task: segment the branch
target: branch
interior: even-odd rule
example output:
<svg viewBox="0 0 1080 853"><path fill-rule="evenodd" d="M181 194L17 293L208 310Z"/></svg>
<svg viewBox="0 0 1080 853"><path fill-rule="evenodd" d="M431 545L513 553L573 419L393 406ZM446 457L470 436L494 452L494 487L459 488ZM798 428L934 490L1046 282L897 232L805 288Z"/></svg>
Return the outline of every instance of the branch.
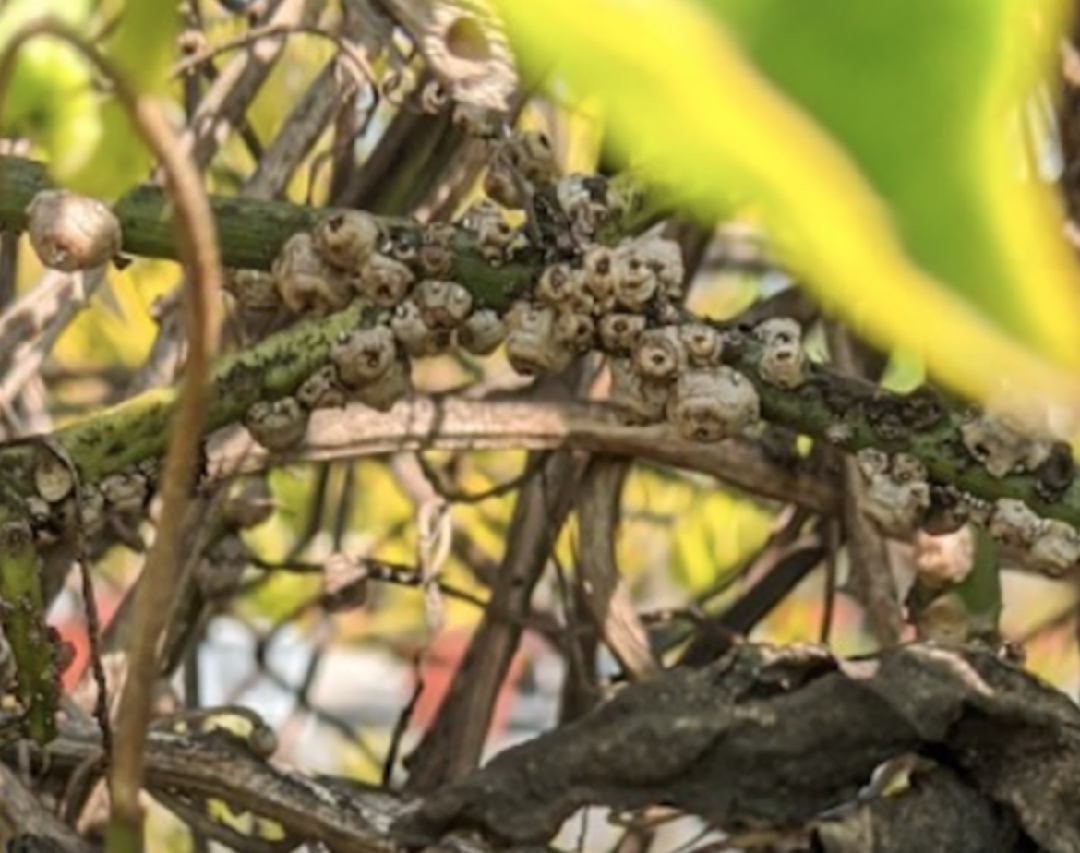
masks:
<svg viewBox="0 0 1080 853"><path fill-rule="evenodd" d="M237 812L248 812L279 824L288 836L323 844L339 853L397 853L404 849L388 834L388 826L405 812L410 803L391 792L336 777L312 777L269 763L243 739L220 728L206 733L151 732L146 743L145 782L148 793L183 791L186 796L222 800ZM47 748L51 766L59 770L89 769L101 759L101 745L91 738L62 735ZM449 853L491 853L492 848L481 841L463 838L449 839Z"/></svg>
<svg viewBox="0 0 1080 853"><path fill-rule="evenodd" d="M280 202L256 201L242 198L212 197L211 207L221 243L224 264L229 267L267 269L284 241L295 232L311 228L318 215L316 210ZM169 201L162 188L144 186L134 189L119 200L112 208L123 229L123 252L135 256L176 260L178 256ZM0 160L0 181L5 191L0 197L0 228L19 233L27 228L26 207L37 192L53 187L43 164L17 157L3 156Z"/></svg>
<svg viewBox="0 0 1080 853"><path fill-rule="evenodd" d="M627 462L606 457L593 458L581 487L577 508L580 537L577 570L584 595L598 632L624 671L633 679L650 678L660 672L660 664L650 645L648 634L635 609L629 585L619 569L616 554L624 484L631 467Z"/></svg>
<svg viewBox="0 0 1080 853"><path fill-rule="evenodd" d="M437 450L475 451L501 449L536 450L572 449L621 456L710 475L761 498L795 503L817 514L830 515L840 510L840 493L833 481L796 465L782 465L770 459L755 442L740 439L709 445L686 441L669 425L638 427L622 424L616 407L603 403L573 402L437 400L419 398L396 404L390 412L377 412L359 404L313 414L304 443L287 455L271 454L253 442L244 430L227 430L210 440L207 451L207 481L212 483L235 476L263 471L287 461L328 462L412 451Z"/></svg>
<svg viewBox="0 0 1080 853"><path fill-rule="evenodd" d="M55 846L42 846L42 850L48 851L57 850L66 853L93 853L95 847L77 836L73 830L52 814L36 796L24 786L15 772L0 764L0 812L1 824L14 829L15 836L31 836L48 838L55 842ZM36 850L35 846L19 847L14 839L8 838L8 849Z"/></svg>
<svg viewBox="0 0 1080 853"><path fill-rule="evenodd" d="M966 801L978 801L982 818L967 829L988 831L980 845L957 847L927 843L915 849L1008 850L994 830L1026 833L1042 850L1080 850L1080 824L1072 799L1080 778L1080 712L1067 697L985 649L915 645L894 647L873 658L843 661L817 646L780 647L744 645L704 669L673 669L659 677L627 686L616 698L575 722L500 753L486 767L436 792L396 824L397 836L415 846L436 843L444 832L471 829L500 844L545 843L569 817L585 805L601 805L618 811L662 804L698 815L728 832L790 828L816 820L825 812L855 801L882 763L912 752L932 756L961 779ZM939 812L918 800L924 777L913 775L907 796L936 819ZM948 822L938 832L961 831L964 824ZM894 812L883 798L880 813Z"/></svg>
<svg viewBox="0 0 1080 853"><path fill-rule="evenodd" d="M763 418L799 433L830 442L849 452L869 447L913 456L926 466L932 482L945 491L958 489L987 502L1005 498L1021 499L1037 513L1080 527L1080 488L1070 450L1063 445L1046 465L1030 473L995 477L973 459L964 445L961 428L973 409L922 390L909 394L895 394L864 380L841 377L820 366L808 365L806 381L796 390L776 388L758 377L756 347L745 335L743 348L731 347L733 364L746 373L760 392ZM296 391L300 383L328 361L330 347L341 332L357 327L364 320L365 308L356 304L329 318L306 321L273 336L239 354L222 359L213 374L213 401L207 413L207 426L213 431L238 422L254 402L280 399ZM85 481L93 482L142 461L160 457L175 396L173 390L158 390L145 394L57 432L55 438L76 462ZM0 460L25 469L32 449L26 442L0 445ZM642 437L656 435L654 427L640 428Z"/></svg>

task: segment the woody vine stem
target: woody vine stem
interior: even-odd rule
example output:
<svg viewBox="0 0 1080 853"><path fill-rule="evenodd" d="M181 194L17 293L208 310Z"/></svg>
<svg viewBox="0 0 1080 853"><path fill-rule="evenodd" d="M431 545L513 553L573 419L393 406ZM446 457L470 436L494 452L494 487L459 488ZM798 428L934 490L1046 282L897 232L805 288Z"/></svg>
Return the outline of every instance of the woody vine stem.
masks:
<svg viewBox="0 0 1080 853"><path fill-rule="evenodd" d="M112 811L106 841L109 853L128 853L142 848L142 817L139 799L144 759L144 747L151 711L152 691L147 688L156 673L158 648L165 626L177 574L177 556L181 525L195 471L204 419L206 380L219 338L217 301L221 290L222 269L211 214L197 169L179 145L178 137L154 101L135 92L97 49L61 22L45 20L26 26L14 34L0 59L0 104L4 103L4 93L21 46L35 37L53 36L76 48L113 85L117 99L160 164L175 211L173 222L177 255L191 284L186 297L187 377L176 397L160 484L162 511L135 604L136 623L128 649L129 676L121 692L116 724L126 735L116 742L110 772ZM12 642L20 668L20 684L36 689L36 695L21 695L27 707L32 734L44 735L53 730L51 691L40 681L53 675L51 666L33 668L49 644L27 635L22 643ZM0 575L31 577L22 535L10 566L0 565ZM44 617L40 587L30 593L37 613L27 614L40 624ZM80 498L82 470L73 484L77 520L81 520ZM0 550L0 564L7 562L7 554ZM6 601L26 602L24 596ZM5 517L5 530L12 525Z"/></svg>

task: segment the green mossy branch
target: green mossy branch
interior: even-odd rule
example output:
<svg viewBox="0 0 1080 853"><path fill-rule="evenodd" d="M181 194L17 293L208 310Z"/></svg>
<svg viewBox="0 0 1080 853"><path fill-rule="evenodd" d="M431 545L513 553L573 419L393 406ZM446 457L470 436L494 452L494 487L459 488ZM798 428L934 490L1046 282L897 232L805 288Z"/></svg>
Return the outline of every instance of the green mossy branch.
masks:
<svg viewBox="0 0 1080 853"><path fill-rule="evenodd" d="M331 211L283 202L254 200L249 198L212 196L210 200L221 247L223 263L228 268L268 270L284 242L295 233L311 229L318 219ZM155 187L138 187L111 206L123 229L122 253L138 257L173 259L177 257L169 203L162 189ZM456 263L450 275L453 280L467 281L474 296L482 305L498 308L507 305L513 294L526 287L536 273L537 261L524 254L520 261L496 267L485 261L470 233L459 231L452 242ZM19 233L27 228L26 208L36 193L52 186L44 164L21 158L0 155L0 230ZM660 210L655 199L646 198L632 176L619 176L610 182L611 192L623 201L624 218L605 224L605 239L611 241L619 234L636 233L656 219ZM407 245L419 243L423 227L409 218L379 217L386 234Z"/></svg>
<svg viewBox="0 0 1080 853"><path fill-rule="evenodd" d="M56 736L53 712L57 703L59 675L55 668L51 635L46 622L39 575L40 558L34 542L32 529L26 521L0 504L0 623L17 665L18 673L15 694L24 713L21 729L26 736L44 745Z"/></svg>
<svg viewBox="0 0 1080 853"><path fill-rule="evenodd" d="M1021 499L1040 515L1080 526L1080 487L1067 445L1062 444L1045 465L1034 472L997 478L970 456L959 431L971 408L922 390L907 395L888 392L868 382L839 376L819 366L809 367L807 380L796 390L780 389L763 381L757 371L757 346L748 342L744 347L731 347L727 360L755 383L762 401L764 419L852 452L865 448L907 453L924 462L937 492L949 492L949 486L986 501L1007 498ZM357 304L328 318L307 321L270 337L242 353L223 358L213 373L213 389L207 420L210 431L239 422L249 407L259 400L278 400L295 392L304 379L327 362L331 345L341 332L365 324L365 308ZM154 390L62 429L52 436L76 463L84 482L94 482L144 460L159 458L165 447L175 393L174 389ZM23 495L29 493L34 450L32 441L0 445L0 463L7 472L23 472Z"/></svg>
<svg viewBox="0 0 1080 853"><path fill-rule="evenodd" d="M364 307L357 304L328 318L302 322L238 354L222 358L212 374L207 423L210 432L238 422L254 402L280 399L294 392L309 375L327 362L331 345L340 333L363 323ZM178 392L172 388L152 390L56 431L52 436L76 464L83 482L92 483L142 461L162 457ZM35 447L32 438L0 446L0 462L8 471L17 470L31 474ZM20 495L25 498L33 487L27 482Z"/></svg>
<svg viewBox="0 0 1080 853"><path fill-rule="evenodd" d="M1080 486L1070 448L1065 442L1056 443L1049 459L1034 472L995 478L970 454L962 439L961 426L975 411L975 407L954 401L923 388L909 394L892 393L867 381L841 376L819 366L811 366L805 383L796 390L778 389L762 381L757 371L757 346L749 345L730 359L759 389L764 419L817 439L824 440L848 452L869 448L912 456L925 464L937 500L949 502L949 489L986 501L1008 498L1021 500L1042 517L1060 519L1080 529Z"/></svg>
<svg viewBox="0 0 1080 853"><path fill-rule="evenodd" d="M279 253L284 241L298 232L310 230L331 209L318 209L284 202L255 200L249 198L212 196L210 201L220 242L223 264L228 268L268 270ZM120 199L111 207L122 227L122 252L130 256L176 260L177 254L169 203L162 189L155 187L138 187ZM453 241L456 263L450 275L456 280L468 280L479 303L498 308L506 305L511 295L527 285L535 272L536 263L510 263L495 268L484 260L471 236L460 231ZM26 208L37 192L51 187L45 165L17 157L0 157L0 231L21 232L27 228ZM406 244L419 244L423 226L411 220L391 217L379 217L386 234Z"/></svg>

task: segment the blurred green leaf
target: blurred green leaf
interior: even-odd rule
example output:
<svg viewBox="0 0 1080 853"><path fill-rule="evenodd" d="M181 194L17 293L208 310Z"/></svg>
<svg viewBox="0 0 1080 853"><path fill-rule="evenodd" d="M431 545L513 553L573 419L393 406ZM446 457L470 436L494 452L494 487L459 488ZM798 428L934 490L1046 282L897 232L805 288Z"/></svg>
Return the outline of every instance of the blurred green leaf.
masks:
<svg viewBox="0 0 1080 853"><path fill-rule="evenodd" d="M151 3L129 0L125 4L117 26L110 37L107 52L119 72L125 76L131 86L142 93L162 94L166 91L170 67L175 57L177 37L179 33L180 19L176 4Z"/></svg>
<svg viewBox="0 0 1080 853"><path fill-rule="evenodd" d="M37 36L23 44L5 99L3 115L4 132L24 135L42 146L54 177L70 188L102 198L115 197L147 177L152 159L118 101L94 92L95 72L74 48L51 36ZM104 52L129 87L142 94L157 96L165 93L179 25L177 10L149 2L126 2L114 22ZM91 0L15 0L0 4L0 50L7 46L16 31L37 20L55 19L88 36L103 26L95 15L99 4Z"/></svg>
<svg viewBox="0 0 1080 853"><path fill-rule="evenodd" d="M1063 21L1062 2L972 3L967 0L891 0L870 4L818 0L811 11L792 0L554 0L542 3L500 2L525 64L580 94L597 94L606 105L613 132L635 164L705 216L729 216L735 207L763 219L786 260L826 303L878 343L918 353L936 377L974 396L989 397L1010 389L1080 405L1080 275L1061 235L1061 217L1048 186L1022 177L1020 151L1009 140L1043 72L1049 69Z"/></svg>
<svg viewBox="0 0 1080 853"><path fill-rule="evenodd" d="M128 86L143 96L160 96L166 92L169 78L169 68L174 56L180 21L176 6L164 7L157 3L128 1L124 5L106 46L106 55ZM58 180L75 189L97 197L114 197L146 178L152 163L151 153L137 135L134 127L118 101L110 99L101 109L102 133L96 146L86 148L86 155L79 160L53 164L53 169Z"/></svg>
<svg viewBox="0 0 1080 853"><path fill-rule="evenodd" d="M61 161L88 147L94 148L101 134L98 100L92 91L90 70L75 49L53 37L37 37L23 44L11 78L7 83L3 104L3 133L38 139L53 159ZM42 2L38 0L14 0L0 6L0 50L5 52L17 30L45 15L79 29L85 28L91 13L90 0Z"/></svg>

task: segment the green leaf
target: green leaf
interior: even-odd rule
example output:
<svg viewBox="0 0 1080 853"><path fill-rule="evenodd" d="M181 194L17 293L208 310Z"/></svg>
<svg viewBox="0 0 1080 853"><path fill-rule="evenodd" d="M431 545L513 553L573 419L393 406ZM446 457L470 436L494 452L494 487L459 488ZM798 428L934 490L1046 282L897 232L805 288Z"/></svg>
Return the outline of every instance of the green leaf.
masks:
<svg viewBox="0 0 1080 853"><path fill-rule="evenodd" d="M128 86L141 96L158 97L166 92L169 78L168 73L174 54L180 21L176 5L127 0L106 47L106 55ZM151 153L135 132L135 128L117 100L105 102L101 113L102 131L97 146L85 146L83 157L53 164L57 179L76 190L98 197L115 197L147 177L152 162Z"/></svg>
<svg viewBox="0 0 1080 853"><path fill-rule="evenodd" d="M108 46L108 54L118 70L137 91L146 94L162 94L166 91L170 67L175 58L176 44L180 26L178 4L142 2L138 0L128 0Z"/></svg>
<svg viewBox="0 0 1080 853"><path fill-rule="evenodd" d="M52 157L62 159L69 154L95 145L101 133L97 99L91 90L91 71L74 48L52 37L37 37L23 43L3 98L3 133L33 138L40 141ZM3 6L0 16L0 52L6 50L16 32L45 13L73 27L85 28L92 9L88 0L45 3L44 8L39 0L15 0Z"/></svg>
<svg viewBox="0 0 1080 853"><path fill-rule="evenodd" d="M71 46L51 36L38 36L24 43L4 102L3 125L39 143L44 148L54 178L72 189L101 198L116 197L148 176L152 158L117 99L95 94L96 71ZM131 1L123 3L103 52L130 89L142 95L159 96L166 92L179 24L178 10L153 2ZM54 19L72 27L77 33L88 36L102 24L94 16L98 3L87 0L16 0L0 6L0 50L6 46L16 31L39 18Z"/></svg>
<svg viewBox="0 0 1080 853"><path fill-rule="evenodd" d="M147 178L152 164L151 154L136 132L125 110L117 100L111 99L98 105L97 116L100 128L96 143L73 147L67 146L53 152L49 160L49 168L55 180L69 188L86 195L102 199L114 199ZM72 134L75 128L65 127Z"/></svg>
<svg viewBox="0 0 1080 853"><path fill-rule="evenodd" d="M817 0L811 11L793 0L547 0L543 3L500 2L524 63L582 94L597 94L607 106L611 130L640 169L705 216L729 216L736 205L764 221L787 262L824 301L878 343L919 354L933 375L960 390L984 399L1007 390L1080 404L1080 275L1061 235L1061 216L1048 186L1019 178L1021 162L1009 134L1051 59L1063 21L1060 2L973 3L968 0L883 0L870 4Z"/></svg>

